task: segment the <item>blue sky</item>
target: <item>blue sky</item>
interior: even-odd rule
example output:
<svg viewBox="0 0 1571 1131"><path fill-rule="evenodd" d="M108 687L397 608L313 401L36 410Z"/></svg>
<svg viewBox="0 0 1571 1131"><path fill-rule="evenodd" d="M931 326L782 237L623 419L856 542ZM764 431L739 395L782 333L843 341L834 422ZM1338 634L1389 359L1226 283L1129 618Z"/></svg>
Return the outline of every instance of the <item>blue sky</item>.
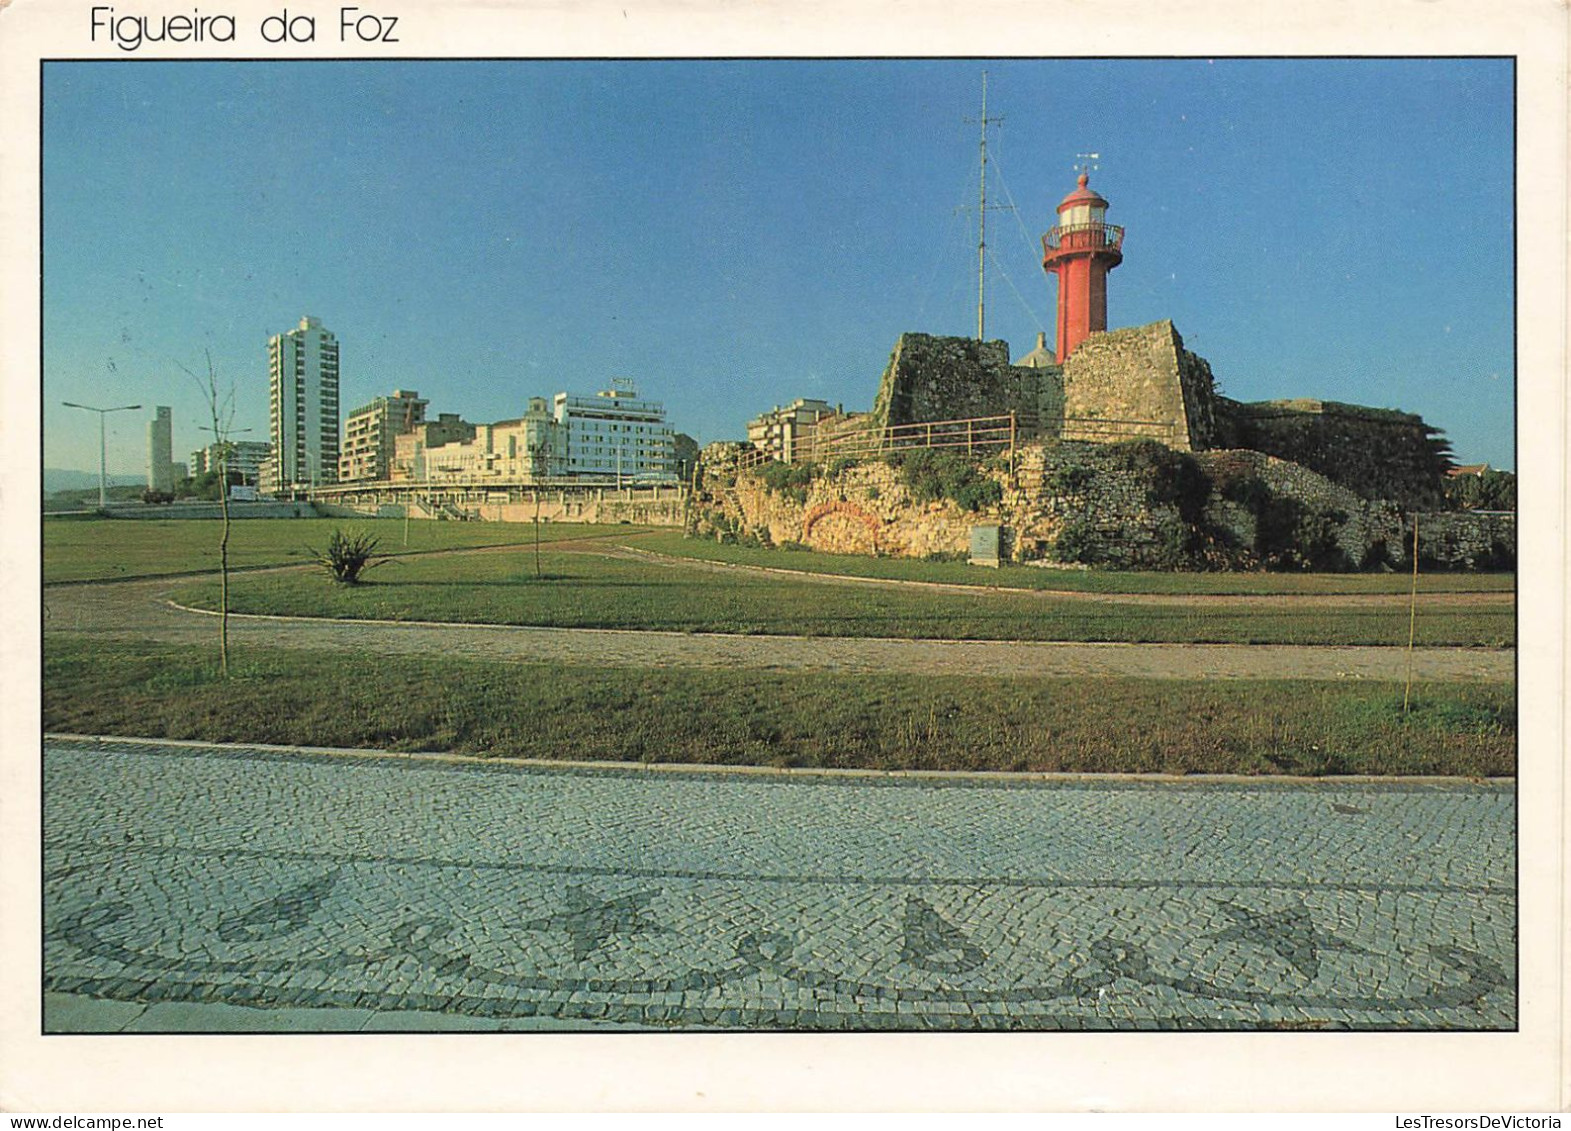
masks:
<svg viewBox="0 0 1571 1131"><path fill-rule="evenodd" d="M344 412L395 388L416 389L438 410L485 422L520 415L529 395L593 391L624 375L667 407L671 425L704 441L742 436L748 416L803 395L866 409L899 333L975 334L977 117L981 71L989 73L990 199L1016 209L989 213L988 332L1024 354L1051 324L1055 292L1037 247L1084 151L1102 155L1091 182L1110 202L1109 221L1126 226L1125 261L1109 278L1110 326L1171 318L1229 395L1244 400L1313 396L1417 412L1448 434L1459 460L1513 468L1512 71L1508 60L1192 60L54 63L45 66L45 464L96 470L97 422L60 401L150 406L110 417L109 471L140 472L151 405L173 406L176 459L203 441L204 404L182 366L201 371L206 350L236 395L238 426L266 439L266 338L314 314L341 340Z"/></svg>

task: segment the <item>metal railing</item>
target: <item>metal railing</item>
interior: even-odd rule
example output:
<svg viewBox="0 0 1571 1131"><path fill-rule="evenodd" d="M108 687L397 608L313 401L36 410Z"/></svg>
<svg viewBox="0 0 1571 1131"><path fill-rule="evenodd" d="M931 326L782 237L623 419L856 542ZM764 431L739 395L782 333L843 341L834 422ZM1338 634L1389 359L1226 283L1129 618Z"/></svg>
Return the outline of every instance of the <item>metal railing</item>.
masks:
<svg viewBox="0 0 1571 1131"><path fill-rule="evenodd" d="M1120 251L1125 230L1120 226L1097 223L1055 226L1042 237L1044 253L1049 256L1062 251Z"/></svg>
<svg viewBox="0 0 1571 1131"><path fill-rule="evenodd" d="M744 472L768 463L828 463L838 459L881 458L893 452L912 449L963 449L969 454L990 454L1003 450L1014 451L1021 436L1021 423L1016 413L1002 416L968 418L835 432L823 437L810 428L797 438L789 460L768 449L744 448L737 455L737 469ZM1177 433L1177 425L1171 420L1130 419L1095 417L1065 417L1057 438L1104 443L1145 437L1170 442Z"/></svg>
<svg viewBox="0 0 1571 1131"><path fill-rule="evenodd" d="M821 435L814 429L806 429L798 437L788 460L782 460L772 451L757 449L743 450L738 457L738 470L748 470L768 462L825 463L840 459L878 458L896 451L915 449L964 449L968 454L989 453L1016 446L1019 430L1015 414L925 422L877 428L847 430Z"/></svg>
<svg viewBox="0 0 1571 1131"><path fill-rule="evenodd" d="M756 448L746 448L738 453L738 470L748 470L766 463L778 461L775 455L771 450Z"/></svg>

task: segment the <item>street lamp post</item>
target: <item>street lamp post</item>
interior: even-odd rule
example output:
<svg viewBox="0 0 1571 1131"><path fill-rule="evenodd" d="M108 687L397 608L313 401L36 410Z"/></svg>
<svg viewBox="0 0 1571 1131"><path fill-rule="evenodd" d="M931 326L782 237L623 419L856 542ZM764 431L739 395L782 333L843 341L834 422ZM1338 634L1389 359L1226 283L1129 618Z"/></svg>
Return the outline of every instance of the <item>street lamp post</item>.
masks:
<svg viewBox="0 0 1571 1131"><path fill-rule="evenodd" d="M105 418L109 412L140 410L141 405L119 406L108 408L100 408L69 402L61 402L67 407L72 407L98 413L100 417L100 510L107 509L106 444Z"/></svg>

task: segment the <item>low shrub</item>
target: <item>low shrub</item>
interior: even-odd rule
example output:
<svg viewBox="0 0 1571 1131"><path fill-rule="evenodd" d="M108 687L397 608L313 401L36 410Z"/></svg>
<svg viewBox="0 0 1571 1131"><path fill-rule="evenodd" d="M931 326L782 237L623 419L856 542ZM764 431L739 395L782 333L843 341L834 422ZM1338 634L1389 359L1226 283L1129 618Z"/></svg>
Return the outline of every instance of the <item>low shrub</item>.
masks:
<svg viewBox="0 0 1571 1131"><path fill-rule="evenodd" d="M350 530L334 529L330 535L325 550L308 549L311 558L324 566L338 584L357 585L363 573L387 560L386 556L377 557L375 553L380 543L379 539L362 530Z"/></svg>

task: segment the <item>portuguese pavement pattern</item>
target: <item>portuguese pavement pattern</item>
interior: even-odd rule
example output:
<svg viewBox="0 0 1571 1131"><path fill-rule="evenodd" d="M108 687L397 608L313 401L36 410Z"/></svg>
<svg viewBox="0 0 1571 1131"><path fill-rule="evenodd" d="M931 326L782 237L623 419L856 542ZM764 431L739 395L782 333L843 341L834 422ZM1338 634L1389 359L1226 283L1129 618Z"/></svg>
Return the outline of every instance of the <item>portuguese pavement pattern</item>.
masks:
<svg viewBox="0 0 1571 1131"><path fill-rule="evenodd" d="M581 769L88 739L48 739L44 753L44 988L49 996L131 1003L214 1003L276 1011L338 1009L344 1018L464 1016L506 1027L817 1030L1360 1029L1513 1029L1516 1023L1514 789L1505 784L1200 782Z"/></svg>

